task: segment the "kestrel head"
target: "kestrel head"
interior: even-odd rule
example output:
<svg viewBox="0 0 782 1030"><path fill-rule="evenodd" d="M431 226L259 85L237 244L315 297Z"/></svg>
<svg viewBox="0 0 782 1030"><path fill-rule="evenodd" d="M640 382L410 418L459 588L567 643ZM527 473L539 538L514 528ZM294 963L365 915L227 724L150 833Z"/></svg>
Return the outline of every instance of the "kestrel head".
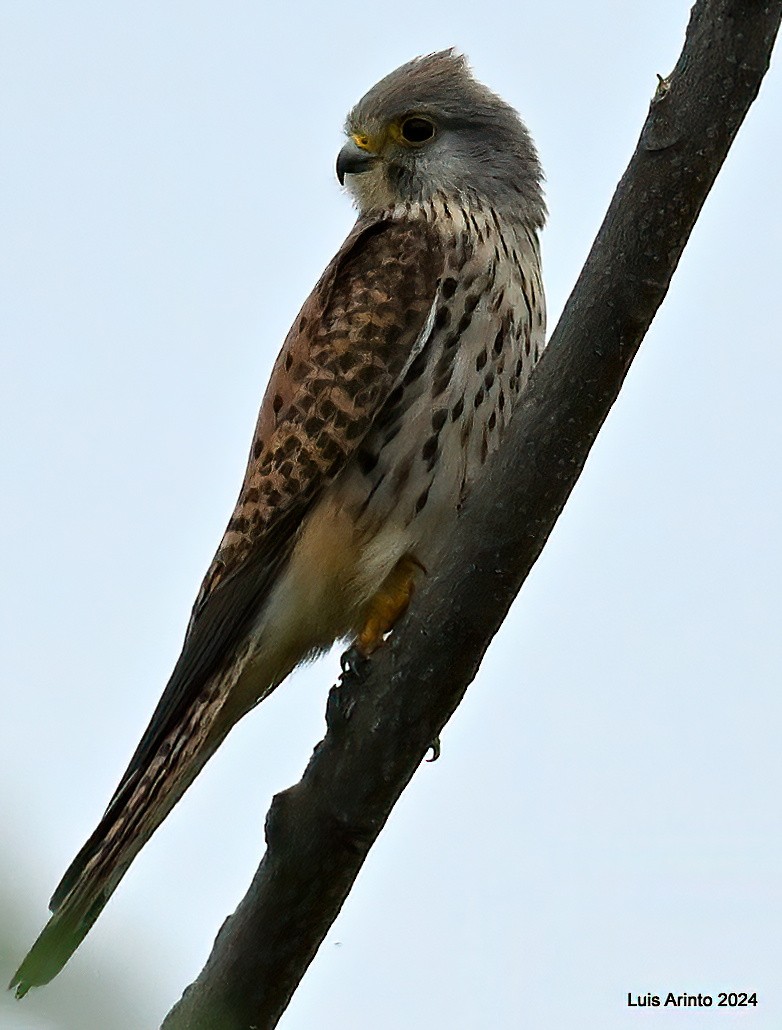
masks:
<svg viewBox="0 0 782 1030"><path fill-rule="evenodd" d="M515 110L472 76L464 57L451 49L411 60L379 81L350 112L345 128L348 139L337 158L337 178L350 189L362 214L370 210L385 209L400 202L425 200L438 193L466 200L476 196L496 209L540 228L546 216L541 187L542 173L531 137Z"/></svg>

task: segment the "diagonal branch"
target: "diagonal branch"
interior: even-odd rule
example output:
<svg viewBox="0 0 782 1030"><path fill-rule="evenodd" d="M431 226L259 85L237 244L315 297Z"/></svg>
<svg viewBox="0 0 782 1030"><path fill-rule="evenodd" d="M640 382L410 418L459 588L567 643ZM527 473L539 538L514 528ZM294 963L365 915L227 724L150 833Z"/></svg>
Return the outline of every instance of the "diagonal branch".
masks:
<svg viewBox="0 0 782 1030"><path fill-rule="evenodd" d="M268 1030L276 1026L293 993L346 898L370 848L428 748L457 707L488 646L543 547L575 483L640 344L664 296L695 221L767 69L782 14L782 0L700 0L693 9L684 47L673 74L659 85L631 162L618 186L604 222L549 345L529 382L520 412L482 490L464 508L446 565L426 582L402 628L374 658L364 677L349 676L329 693L326 737L317 747L300 783L274 797L266 822L267 850L244 900L223 925L204 970L164 1021L163 1030Z"/></svg>

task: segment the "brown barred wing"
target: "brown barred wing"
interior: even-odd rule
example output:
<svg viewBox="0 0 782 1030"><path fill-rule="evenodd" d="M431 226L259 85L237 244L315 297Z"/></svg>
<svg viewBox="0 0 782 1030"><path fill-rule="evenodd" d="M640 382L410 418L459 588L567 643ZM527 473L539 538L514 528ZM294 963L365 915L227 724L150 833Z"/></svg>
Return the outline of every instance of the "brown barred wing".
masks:
<svg viewBox="0 0 782 1030"><path fill-rule="evenodd" d="M337 476L363 439L406 366L423 331L435 298L443 260L439 236L424 222L360 219L306 302L280 352L262 404L243 485L233 516L197 599L181 653L168 684L99 827L84 850L109 827L147 765L216 674L229 663L248 632L292 550L300 525L324 488ZM54 909L67 894L89 854L79 854L52 898Z"/></svg>

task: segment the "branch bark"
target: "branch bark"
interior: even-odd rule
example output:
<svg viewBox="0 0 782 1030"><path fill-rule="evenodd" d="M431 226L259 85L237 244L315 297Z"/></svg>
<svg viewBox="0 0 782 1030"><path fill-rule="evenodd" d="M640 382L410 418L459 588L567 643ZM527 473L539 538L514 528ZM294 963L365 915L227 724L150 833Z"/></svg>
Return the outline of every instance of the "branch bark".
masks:
<svg viewBox="0 0 782 1030"><path fill-rule="evenodd" d="M348 676L328 696L326 737L316 748L300 783L275 796L266 820L267 850L244 899L223 925L204 970L165 1019L162 1030L265 1030L275 1027L340 908L389 813L429 748L460 702L488 646L543 547L581 471L593 443L668 286L702 206L766 72L782 14L782 0L699 0L692 12L683 50L671 77L659 84L633 157L618 186L595 243L546 350L529 383L507 441L489 471L488 482L462 511L449 561L423 587L401 629L374 658L363 678Z"/></svg>

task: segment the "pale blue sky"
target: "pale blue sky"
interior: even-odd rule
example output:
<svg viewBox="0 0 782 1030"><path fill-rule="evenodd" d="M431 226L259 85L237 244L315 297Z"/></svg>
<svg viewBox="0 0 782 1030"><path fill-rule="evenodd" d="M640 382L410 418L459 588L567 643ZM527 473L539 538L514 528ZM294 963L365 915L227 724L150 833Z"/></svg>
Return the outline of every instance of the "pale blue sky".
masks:
<svg viewBox="0 0 782 1030"><path fill-rule="evenodd" d="M657 79L676 62L688 14L686 1L529 4L400 2L393 5L223 2L103 3L8 0L0 6L0 280L2 292L2 676L0 893L13 899L17 959L42 926L51 890L101 813L144 727L177 655L192 601L235 499L263 386L288 325L354 217L332 171L345 112L377 78L413 55L456 44L470 56L477 75L517 106L540 146L551 216L544 238L544 267L553 326L635 142ZM543 1030L669 1026L770 1029L782 1025L779 758L782 711L780 412L782 77L772 68L704 211L664 304L559 524L442 742L443 758L415 775L282 1022L281 1029ZM109 1030L153 1028L201 966L223 918L240 899L263 850L263 818L272 794L297 780L323 730L325 699L337 665L333 656L298 674L240 726L134 866L64 975L17 1006L0 998L2 1030L92 1030L55 1019L75 985L126 1010ZM761 1004L748 1012L630 1010L626 994L756 989ZM125 976L128 1002L111 976Z"/></svg>

